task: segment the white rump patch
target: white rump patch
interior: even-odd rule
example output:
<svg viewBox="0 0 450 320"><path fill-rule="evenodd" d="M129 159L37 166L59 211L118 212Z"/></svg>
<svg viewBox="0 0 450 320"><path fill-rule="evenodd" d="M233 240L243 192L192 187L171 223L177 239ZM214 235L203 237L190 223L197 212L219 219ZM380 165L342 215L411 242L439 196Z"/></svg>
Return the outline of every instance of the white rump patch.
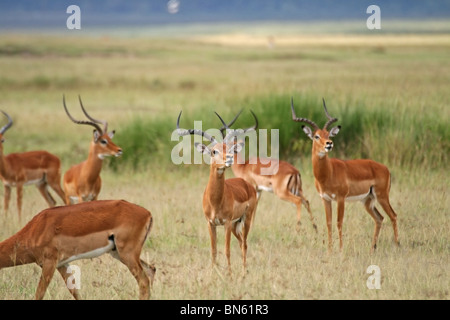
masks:
<svg viewBox="0 0 450 320"><path fill-rule="evenodd" d="M232 221L235 226L236 230L236 234L242 235L242 232L244 224L246 219L246 215L245 214L240 218L236 219Z"/></svg>
<svg viewBox="0 0 450 320"><path fill-rule="evenodd" d="M362 201L366 199L369 195L371 192L370 188L369 190L370 191L364 194L358 195L348 197L347 196L345 200L348 201Z"/></svg>

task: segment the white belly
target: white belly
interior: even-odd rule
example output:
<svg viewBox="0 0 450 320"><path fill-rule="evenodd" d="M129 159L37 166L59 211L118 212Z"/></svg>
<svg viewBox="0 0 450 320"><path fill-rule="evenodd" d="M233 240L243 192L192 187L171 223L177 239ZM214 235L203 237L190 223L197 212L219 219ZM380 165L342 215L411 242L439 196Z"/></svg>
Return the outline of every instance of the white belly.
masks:
<svg viewBox="0 0 450 320"><path fill-rule="evenodd" d="M363 194L351 196L345 198L345 201L362 201L366 199L370 193L370 189L368 193ZM321 193L320 196L324 199L328 201L336 201L336 195L334 194Z"/></svg>
<svg viewBox="0 0 450 320"><path fill-rule="evenodd" d="M104 247L101 247L91 251L72 256L65 260L60 262L59 263L57 267L60 267L66 265L71 262L76 260L85 259L89 259L97 257L102 255L112 250L113 250L115 245L113 240L108 240L108 244Z"/></svg>

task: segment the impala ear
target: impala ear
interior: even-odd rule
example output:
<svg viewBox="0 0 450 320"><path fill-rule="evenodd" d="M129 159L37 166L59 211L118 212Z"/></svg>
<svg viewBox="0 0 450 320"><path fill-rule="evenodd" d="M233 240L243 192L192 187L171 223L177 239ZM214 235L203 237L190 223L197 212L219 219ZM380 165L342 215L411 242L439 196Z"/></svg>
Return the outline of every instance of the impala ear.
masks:
<svg viewBox="0 0 450 320"><path fill-rule="evenodd" d="M114 137L115 131L114 129L113 131L109 132L108 135L111 139Z"/></svg>
<svg viewBox="0 0 450 320"><path fill-rule="evenodd" d="M95 128L93 131L94 139L94 141L97 142L100 136L100 134Z"/></svg>
<svg viewBox="0 0 450 320"><path fill-rule="evenodd" d="M303 124L302 129L307 136L312 140L313 140L313 133L310 127L304 125Z"/></svg>
<svg viewBox="0 0 450 320"><path fill-rule="evenodd" d="M341 126L339 125L340 126L333 127L329 132L329 137L333 137L337 135L339 133Z"/></svg>
<svg viewBox="0 0 450 320"><path fill-rule="evenodd" d="M197 151L204 154L210 154L211 152L209 148L205 145L197 142L198 143L194 143L194 145Z"/></svg>
<svg viewBox="0 0 450 320"><path fill-rule="evenodd" d="M239 142L233 145L229 150L230 153L234 152L234 153L238 154L237 153L241 152L245 144L243 143L245 142L240 141Z"/></svg>

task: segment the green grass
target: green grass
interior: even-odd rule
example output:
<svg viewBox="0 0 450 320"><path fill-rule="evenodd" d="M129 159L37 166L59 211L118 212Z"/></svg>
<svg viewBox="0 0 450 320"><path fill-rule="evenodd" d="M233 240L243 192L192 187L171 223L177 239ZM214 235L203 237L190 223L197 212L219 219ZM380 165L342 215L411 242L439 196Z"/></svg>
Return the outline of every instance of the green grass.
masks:
<svg viewBox="0 0 450 320"><path fill-rule="evenodd" d="M433 38L424 45L385 42L369 45L363 36L360 44L347 45L328 41L318 45L280 45L270 49L265 46L240 46L201 41L197 38L104 37L100 36L74 37L1 34L0 39L0 108L12 116L15 125L5 134L4 153L43 149L61 157L63 171L86 158L92 134L91 128L75 125L67 117L62 106L63 93L73 117L83 119L76 95L81 94L85 106L93 117L106 119L116 134L113 140L124 149L124 157L104 160L101 199L125 199L148 208L154 216L154 227L144 248L143 258L155 264L157 271L152 299L448 299L449 221L446 215L450 208L448 193L450 182L448 175L449 135L448 82L450 73L448 36ZM242 127L253 125L250 109L257 114L261 128L280 128L280 157L290 161L301 170L305 197L309 198L319 231L316 235L304 211L301 232L295 231L295 208L270 194L263 193L249 238L248 273L244 280L240 278L241 262L237 241L232 239L232 280L225 276L226 264L223 249L223 231L218 229L219 269L211 270L209 237L201 206L202 196L208 177L207 165L175 165L170 162L170 151L176 143L170 139L179 111L183 110L181 127L192 127L194 120L204 120L204 129L221 125L213 110L230 120L243 107L244 111L236 125ZM400 248L395 248L389 218L385 218L376 254L369 253L374 223L359 203L346 205L343 254L337 253L337 232L334 224L334 253L327 255L325 217L321 200L315 189L310 159L311 143L291 117L289 108L292 95L298 117L308 117L322 127L325 120L321 99L325 98L329 112L338 118L342 129L336 138L332 156L346 158L367 157L387 164L392 172L391 201L399 217ZM135 280L124 266L109 257L77 262L82 270L82 297L89 299L135 299L138 295ZM32 299L41 273L38 266L29 265L0 270L0 299ZM45 202L34 187L26 187L24 198L24 222L17 221L14 191L9 215L1 214L0 240L18 231L26 221L45 208ZM366 289L367 267L373 264L380 266L382 278L381 290ZM56 274L46 295L46 299L71 299L63 283Z"/></svg>

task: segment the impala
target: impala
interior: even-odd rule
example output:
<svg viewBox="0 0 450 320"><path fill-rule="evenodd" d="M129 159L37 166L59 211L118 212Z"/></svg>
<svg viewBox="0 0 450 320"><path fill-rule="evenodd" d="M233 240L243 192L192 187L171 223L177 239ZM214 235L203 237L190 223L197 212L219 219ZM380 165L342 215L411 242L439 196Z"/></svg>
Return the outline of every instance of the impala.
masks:
<svg viewBox="0 0 450 320"><path fill-rule="evenodd" d="M4 187L4 211L8 212L11 192L11 187L16 187L17 191L17 205L19 220L21 219L23 190L23 185L35 184L50 207L55 206L56 202L49 192L48 185L65 201L65 194L60 185L61 177L61 163L58 157L46 151L32 151L20 153L12 153L4 156L3 151L4 133L14 124L11 118L5 111L0 111L8 118L8 123L0 129L0 174Z"/></svg>
<svg viewBox="0 0 450 320"><path fill-rule="evenodd" d="M211 243L212 266L216 265L217 250L216 237L216 226L224 226L225 230L225 253L228 264L228 271L231 275L230 249L231 233L238 239L242 254L243 266L244 275L246 268L247 242L247 237L254 218L257 204L256 192L252 185L240 178L235 178L225 179L225 170L231 166L234 158L234 154L239 152L243 148L241 144L230 143L230 138L234 137L234 133L229 134L220 144L216 139L205 132L200 130L190 129L180 129L179 124L181 115L180 111L177 122L177 132L180 136L191 135L201 135L212 143L208 146L198 143L195 144L196 150L202 153L207 154L211 157L209 180L203 195L203 209L208 225Z"/></svg>
<svg viewBox="0 0 450 320"><path fill-rule="evenodd" d="M262 191L274 193L280 199L290 202L296 206L297 212L297 231L301 224L301 205L303 204L307 210L314 228L317 233L317 228L310 208L309 201L304 197L302 189L302 182L300 172L291 164L285 161L267 158L257 157L246 160L242 158L241 153L237 153L232 166L232 170L235 176L242 178L251 184L256 188L258 201ZM221 129L222 135L236 120L241 112L240 111L229 124L224 123ZM258 126L258 121L256 115L251 111L252 114L255 119L255 125L249 129L256 130ZM277 162L277 165L273 166L273 162ZM274 167L279 169L274 171Z"/></svg>
<svg viewBox="0 0 450 320"><path fill-rule="evenodd" d="M97 200L101 187L101 179L100 174L104 157L113 156L118 157L122 155L122 149L112 142L115 131L108 132L108 123L103 120L97 120L91 117L86 111L79 95L79 100L82 111L90 121L80 121L73 118L68 111L65 101L65 97L63 95L63 106L68 116L74 123L84 125L89 125L94 127L93 138L90 145L88 158L81 163L73 166L64 174L63 183L66 199L66 204L85 202L86 201ZM98 125L103 123L103 129Z"/></svg>
<svg viewBox="0 0 450 320"><path fill-rule="evenodd" d="M42 272L35 296L36 299L43 299L47 288L56 268L67 284L71 275L68 271L69 263L76 260L92 258L108 253L126 265L138 282L140 299L149 299L150 289L156 269L140 259L141 250L152 226L152 216L149 211L141 207L123 200L101 200L68 206L55 207L44 210L38 214L14 235L0 243L0 269L10 267L32 263L36 263L42 268ZM79 289L68 286L69 291L76 300L80 298Z"/></svg>
<svg viewBox="0 0 450 320"><path fill-rule="evenodd" d="M398 238L397 217L389 202L390 180L390 172L386 166L369 159L344 160L329 158L328 153L333 149L333 143L330 139L338 134L340 126L334 127L328 130L329 125L339 120L330 116L323 99L324 111L328 119L322 130L312 121L305 118L297 118L292 100L291 99L292 120L309 124L311 128L303 124L302 129L313 142L312 147L312 163L316 189L321 197L325 208L328 236L328 252L332 251L332 201L337 201L337 225L341 252L343 247L342 235L345 201L361 201L367 211L375 221L375 229L371 247L371 251L375 250L383 218L375 206L376 200L391 219L394 232L395 243L399 244Z"/></svg>

